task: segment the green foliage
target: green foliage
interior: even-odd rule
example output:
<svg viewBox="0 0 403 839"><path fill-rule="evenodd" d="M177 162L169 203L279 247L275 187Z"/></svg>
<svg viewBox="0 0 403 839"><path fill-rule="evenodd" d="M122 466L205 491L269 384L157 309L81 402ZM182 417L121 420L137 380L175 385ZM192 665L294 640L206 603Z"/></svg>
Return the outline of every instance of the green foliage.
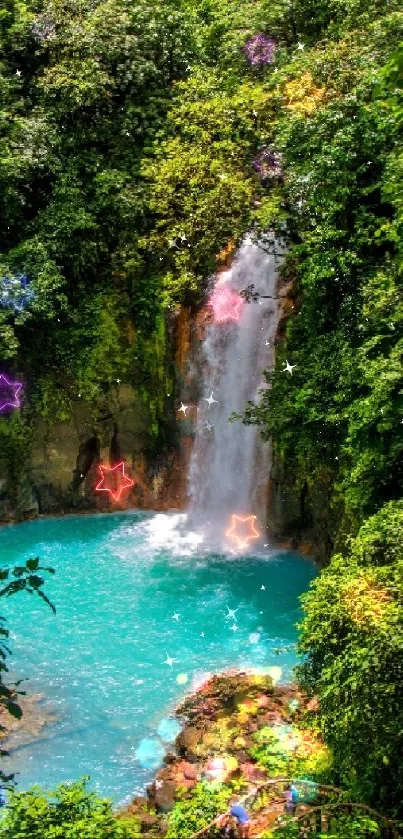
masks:
<svg viewBox="0 0 403 839"><path fill-rule="evenodd" d="M360 797L399 810L403 788L401 753L403 747L401 689L403 660L403 502L392 502L365 523L352 543L348 556L334 555L329 567L313 583L311 592L303 597L305 614L301 627L300 651L307 657L298 672L303 684L320 697L319 722L326 741L332 750L335 769L341 782L347 785Z"/></svg>
<svg viewBox="0 0 403 839"><path fill-rule="evenodd" d="M301 778L323 782L327 777L331 764L331 759L328 751L322 742L313 737L309 737L309 732L305 732L306 742L304 737L304 733L299 727L292 725L283 725L281 726L267 726L261 729L252 736L255 745L249 750L251 755L258 764L268 770L270 777L278 777Z"/></svg>
<svg viewBox="0 0 403 839"><path fill-rule="evenodd" d="M158 328L160 309L158 283L151 284L152 258L139 249L138 236L153 224L144 211L147 188L140 175L140 159L163 121L173 83L187 74L190 59L198 54L197 32L190 7L185 15L176 2L137 3L135 7L120 0L107 0L92 4L59 0L50 4L9 0L0 20L0 92L2 103L0 134L0 209L3 222L0 230L1 276L13 270L26 273L36 296L23 314L0 310L0 349L3 359L14 359L30 380L30 399L42 414L67 420L71 414L72 381L82 387L89 401L123 373L141 390L146 379L151 402L160 384L151 380L148 347L137 365L130 364ZM132 332L138 345L132 351Z"/></svg>
<svg viewBox="0 0 403 839"><path fill-rule="evenodd" d="M86 787L86 779L70 785L62 784L53 792L42 792L38 786L26 792L12 792L0 823L0 837L7 839L69 839L138 839L140 832L138 822L133 818L119 819L114 815L109 801L98 797L96 793L89 792Z"/></svg>
<svg viewBox="0 0 403 839"><path fill-rule="evenodd" d="M300 40L309 32L310 22L303 23L302 10L311 11L316 22L321 9L333 22L326 39L304 49L279 68L271 100L274 111L272 141L283 154L286 179L264 198L256 213L257 223L283 232L290 246L282 273L293 281L294 311L285 324L285 338L278 350L276 374L267 378L271 387L265 391L259 406L249 406L245 420L264 424L267 436L273 436L275 453L294 486L315 499L318 487L325 487L325 516L332 540L342 547L347 533L356 533L364 517L375 512L385 502L400 497L402 488L402 439L398 432L402 414L401 370L403 309L400 295L402 223L401 149L402 127L395 118L395 110L401 100L399 87L393 87L400 63L396 46L402 36L403 19L394 2L366 4L341 2L334 5L301 1ZM296 365L292 376L283 373L285 359Z"/></svg>
<svg viewBox="0 0 403 839"><path fill-rule="evenodd" d="M331 541L341 550L306 599L301 648L306 657L300 676L320 696L320 724L334 755L336 773L363 797L394 807L403 788L397 757L402 728L396 686L401 678L401 571L402 407L401 370L403 309L400 293L403 263L402 48L403 19L400 0L156 0L93 0L6 0L0 19L0 277L20 272L28 275L36 296L24 313L0 309L0 357L24 378L29 407L49 420L70 418L72 401L80 393L95 407L117 378L130 380L150 411L150 444L162 445L166 393L173 391L166 321L179 304L198 306L221 250L235 246L251 227L257 236L272 230L289 246L282 275L293 282L293 308L283 325L275 370L258 406L248 406L245 421L261 424L293 489L321 502ZM226 793L200 785L194 799L182 799L169 818L169 835L177 837L215 815ZM29 412L0 421L0 450L11 480L16 480L30 442ZM250 67L243 48L248 37L262 31L277 40L276 66ZM262 185L252 167L254 156L267 144L282 154L284 175L273 187ZM259 760L279 761L267 744L259 743ZM282 371L286 359L296 365L292 376Z"/></svg>
<svg viewBox="0 0 403 839"><path fill-rule="evenodd" d="M370 839L370 837L381 839L382 835L382 826L373 818L353 810L351 815L337 810L330 816L329 827L321 829L318 835L321 839ZM269 830L262 834L262 839L297 839L301 834L301 828L299 824L295 823L290 823L275 829L275 831Z"/></svg>
<svg viewBox="0 0 403 839"><path fill-rule="evenodd" d="M190 797L184 796L182 800L176 802L168 817L168 831L165 839L184 839L211 822L218 815L225 812L231 795L231 790L217 782L202 782L195 787Z"/></svg>

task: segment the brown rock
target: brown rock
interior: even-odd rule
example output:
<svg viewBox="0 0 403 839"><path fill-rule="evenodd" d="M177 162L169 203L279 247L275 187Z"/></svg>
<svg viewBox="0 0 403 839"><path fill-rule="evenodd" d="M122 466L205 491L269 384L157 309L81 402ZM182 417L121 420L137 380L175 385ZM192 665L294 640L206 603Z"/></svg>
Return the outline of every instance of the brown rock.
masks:
<svg viewBox="0 0 403 839"><path fill-rule="evenodd" d="M166 781L161 788L155 790L154 797L157 808L165 812L169 812L173 807L175 802L176 784L171 781Z"/></svg>
<svg viewBox="0 0 403 839"><path fill-rule="evenodd" d="M202 732L197 728L189 726L184 729L178 736L176 740L176 746L180 755L182 755L188 759L195 761L197 758L197 747L200 743L202 738Z"/></svg>
<svg viewBox="0 0 403 839"><path fill-rule="evenodd" d="M188 780L192 780L197 781L197 770L194 764L183 762L183 771L184 777Z"/></svg>

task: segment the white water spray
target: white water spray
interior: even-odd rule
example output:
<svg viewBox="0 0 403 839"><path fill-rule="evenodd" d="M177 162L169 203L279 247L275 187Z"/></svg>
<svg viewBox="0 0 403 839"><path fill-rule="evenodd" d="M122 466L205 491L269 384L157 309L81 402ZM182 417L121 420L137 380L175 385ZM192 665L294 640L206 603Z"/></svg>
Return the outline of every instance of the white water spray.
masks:
<svg viewBox="0 0 403 839"><path fill-rule="evenodd" d="M196 433L189 474L189 488L190 502L188 524L198 532L203 533L205 542L224 545L227 541L224 533L230 524L232 514L257 516L256 525L262 534L266 516L268 478L270 466L270 446L262 440L260 427L246 426L240 421L229 423L229 417L234 412L242 415L249 401L257 402L259 392L265 385L263 371L274 365L274 341L279 319L275 258L247 238L230 269L217 277L215 289L227 287L231 292L238 292L251 284L262 297L256 302L244 303L238 321L212 322L207 328L202 347L204 380L203 385L204 393L199 405ZM215 402L209 405L207 399L212 391Z"/></svg>

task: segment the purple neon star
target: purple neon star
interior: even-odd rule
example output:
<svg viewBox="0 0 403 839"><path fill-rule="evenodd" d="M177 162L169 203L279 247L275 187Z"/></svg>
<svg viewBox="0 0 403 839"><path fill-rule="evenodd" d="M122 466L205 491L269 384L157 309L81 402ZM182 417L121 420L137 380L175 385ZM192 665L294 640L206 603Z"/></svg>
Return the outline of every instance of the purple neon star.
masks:
<svg viewBox="0 0 403 839"><path fill-rule="evenodd" d="M22 383L9 381L3 374L0 374L0 412L1 412L8 408L20 408L19 393L22 387Z"/></svg>

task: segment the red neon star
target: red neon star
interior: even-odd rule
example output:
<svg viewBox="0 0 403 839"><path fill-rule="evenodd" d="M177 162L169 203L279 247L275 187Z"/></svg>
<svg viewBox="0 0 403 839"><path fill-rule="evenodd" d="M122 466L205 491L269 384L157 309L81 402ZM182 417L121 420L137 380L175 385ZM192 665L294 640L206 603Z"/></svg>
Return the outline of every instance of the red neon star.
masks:
<svg viewBox="0 0 403 839"><path fill-rule="evenodd" d="M126 489L134 485L134 481L125 474L125 465L123 461L113 467L102 464L99 465L99 470L102 476L101 480L95 488L96 491L104 491L110 493L115 502L119 501L122 492Z"/></svg>
<svg viewBox="0 0 403 839"><path fill-rule="evenodd" d="M209 304L213 308L215 321L218 322L224 322L230 320L238 321L245 301L242 298L238 293L234 292L225 286L220 286L215 288L209 300Z"/></svg>
<svg viewBox="0 0 403 839"><path fill-rule="evenodd" d="M232 525L230 529L226 531L226 535L237 542L237 546L241 549L247 546L249 541L260 537L259 533L254 526L256 516L252 515L244 517L233 514L232 517ZM248 523L250 523L248 529L242 526Z"/></svg>

